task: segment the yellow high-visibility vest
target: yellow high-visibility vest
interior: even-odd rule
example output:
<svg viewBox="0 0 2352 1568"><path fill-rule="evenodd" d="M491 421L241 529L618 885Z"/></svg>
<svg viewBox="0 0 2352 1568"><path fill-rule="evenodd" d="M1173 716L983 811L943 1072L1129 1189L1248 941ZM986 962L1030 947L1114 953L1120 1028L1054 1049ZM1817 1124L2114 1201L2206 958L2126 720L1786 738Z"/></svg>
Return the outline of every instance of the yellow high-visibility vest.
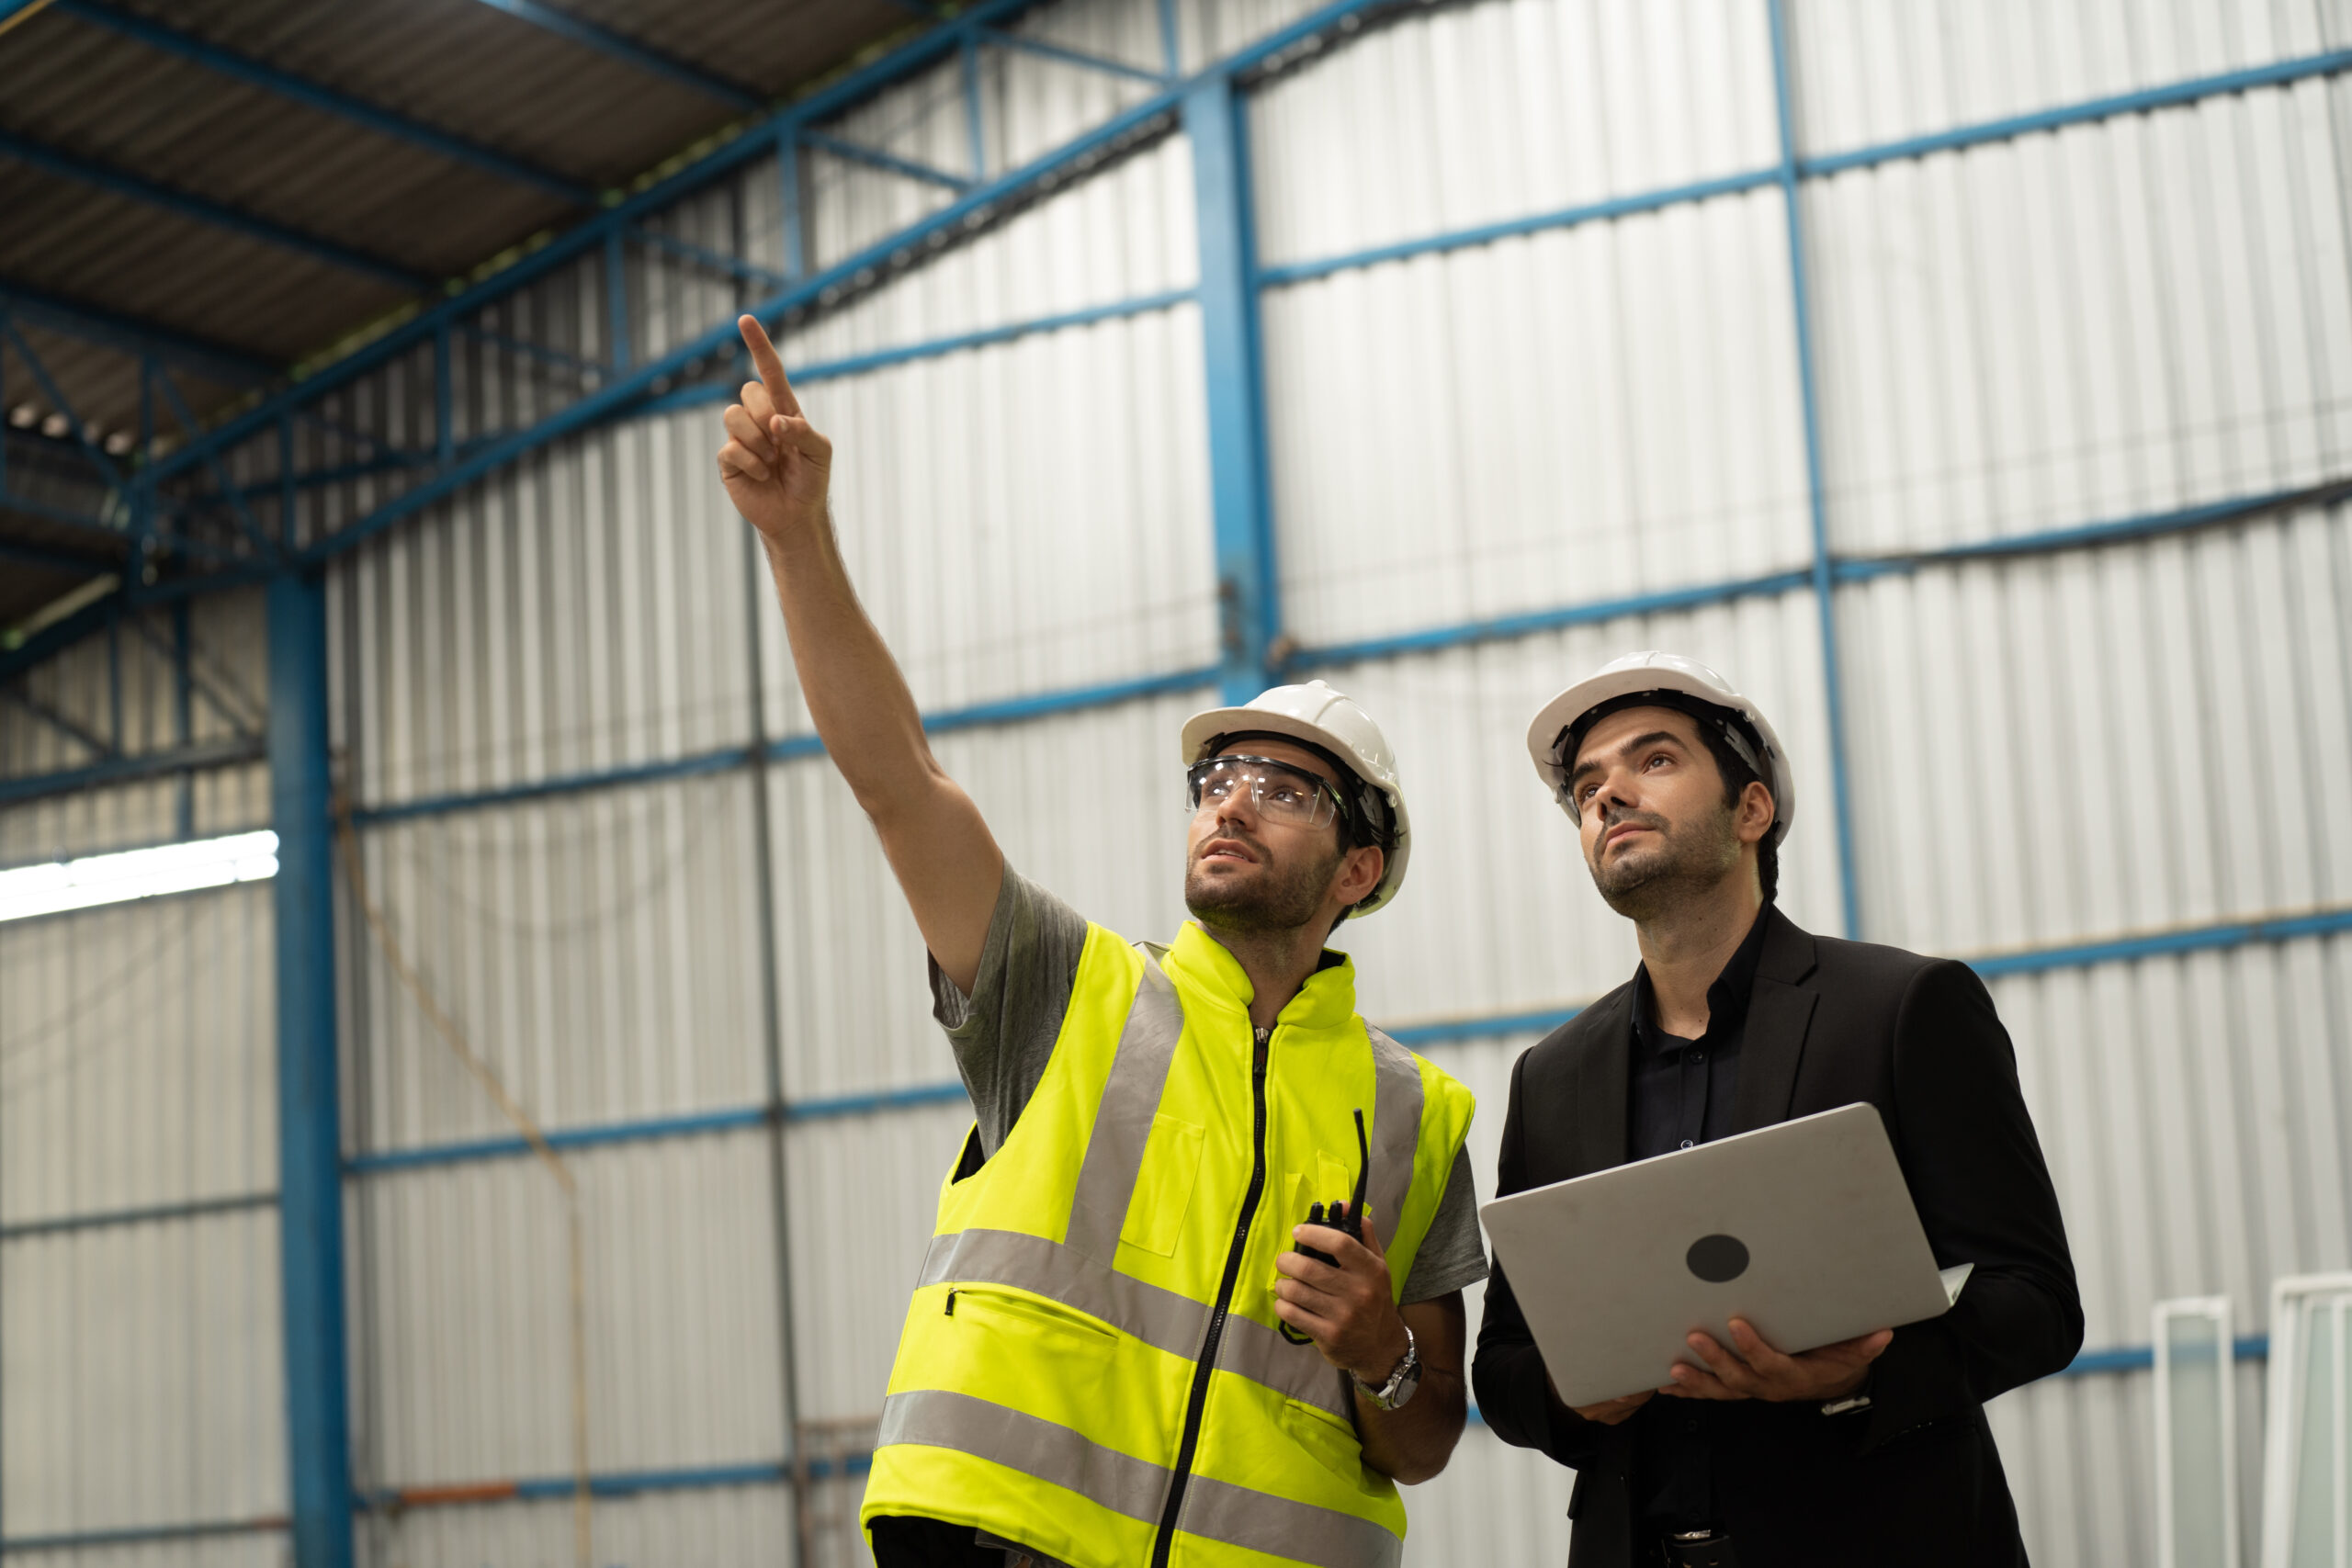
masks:
<svg viewBox="0 0 2352 1568"><path fill-rule="evenodd" d="M1247 1015L1252 987L1234 957L1190 922L1170 949L1137 947L1090 926L1067 1016L1045 1075L1000 1150L981 1165L976 1126L941 1190L936 1227L903 1328L860 1519L910 1514L970 1525L1081 1568L1292 1563L1370 1568L1399 1562L1407 1518L1393 1481L1363 1463L1350 1379L1275 1315L1275 1262L1311 1203L1351 1197L1358 1162L1353 1111L1363 1110L1370 1141L1368 1207L1400 1292L1473 1118L1469 1091L1357 1017L1351 963L1315 973L1261 1043Z"/></svg>

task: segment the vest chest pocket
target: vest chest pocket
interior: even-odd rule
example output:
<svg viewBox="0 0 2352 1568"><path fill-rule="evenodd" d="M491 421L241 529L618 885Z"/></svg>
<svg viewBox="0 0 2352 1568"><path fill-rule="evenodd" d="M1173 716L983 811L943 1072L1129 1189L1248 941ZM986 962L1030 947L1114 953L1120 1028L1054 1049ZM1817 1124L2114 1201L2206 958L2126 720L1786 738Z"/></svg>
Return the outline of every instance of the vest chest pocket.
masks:
<svg viewBox="0 0 2352 1568"><path fill-rule="evenodd" d="M1181 1238L1183 1222L1195 1186L1206 1133L1203 1125L1162 1113L1154 1116L1137 1180L1125 1217L1120 1238L1121 1242L1161 1257L1171 1257Z"/></svg>

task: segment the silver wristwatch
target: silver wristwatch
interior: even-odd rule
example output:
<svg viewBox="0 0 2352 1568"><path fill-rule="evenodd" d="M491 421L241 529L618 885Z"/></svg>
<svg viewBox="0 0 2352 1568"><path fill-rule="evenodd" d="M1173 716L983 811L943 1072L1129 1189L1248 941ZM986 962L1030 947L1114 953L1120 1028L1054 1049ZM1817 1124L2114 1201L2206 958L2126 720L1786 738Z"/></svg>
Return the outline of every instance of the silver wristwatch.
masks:
<svg viewBox="0 0 2352 1568"><path fill-rule="evenodd" d="M1393 1411L1407 1404L1418 1389L1422 1370L1412 1331L1407 1325L1408 1349L1384 1384L1374 1385L1350 1372L1355 1387L1371 1404L1383 1411Z"/></svg>

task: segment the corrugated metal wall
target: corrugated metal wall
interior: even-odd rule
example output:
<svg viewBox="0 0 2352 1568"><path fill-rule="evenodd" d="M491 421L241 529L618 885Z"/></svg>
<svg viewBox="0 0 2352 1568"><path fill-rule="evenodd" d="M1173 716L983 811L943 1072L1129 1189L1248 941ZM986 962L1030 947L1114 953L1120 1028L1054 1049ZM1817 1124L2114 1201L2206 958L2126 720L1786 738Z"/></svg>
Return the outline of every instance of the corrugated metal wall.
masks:
<svg viewBox="0 0 2352 1568"><path fill-rule="evenodd" d="M276 1098L270 890L248 886L0 926L0 1473L10 1538L283 1516L286 1489L276 1209ZM221 1546L220 1562L267 1562L276 1541Z"/></svg>
<svg viewBox="0 0 2352 1568"><path fill-rule="evenodd" d="M841 1521L854 1465L797 1517L777 1468L791 1450L854 1450L877 1409L900 1313L966 1115L929 1017L919 942L869 831L820 754L757 562L711 471L715 412L673 408L549 446L342 559L330 581L335 734L370 892L436 998L578 1174L587 1244L592 1458L599 1562L860 1560ZM1393 1024L1523 1013L1577 1003L1617 984L1631 933L1591 891L1518 741L1526 716L1573 676L1630 647L1668 646L1706 658L1759 697L1792 744L1804 786L1782 902L1805 925L1842 919L1828 700L1772 41L1763 6L1477 0L1368 28L1255 86L1248 101L1283 632L1389 727L1420 834L1408 892L1351 930L1369 1014ZM1809 179L1802 197L1841 691L1865 933L1963 954L2056 949L2352 904L2352 517L2317 503L2187 533L1932 562L1910 557L2339 479L2352 463L2342 75L2306 80ZM923 704L934 713L1167 677L1156 694L946 731L941 759L974 792L1016 866L1137 936L1181 919L1173 736L1219 659L1190 149L1171 135L794 325L807 404L837 442L835 503L845 554ZM2256 1326L2275 1273L2345 1266L2352 1203L2351 937L2236 941L2102 961L1988 960L2075 1242L2094 1349L2145 1340L2157 1297L2227 1291ZM563 1210L346 906L343 932L356 1461L369 1493L516 1478L558 1483L571 1463ZM7 1533L281 1509L273 1214L11 1237L0 1258ZM273 1180L266 896L255 888L0 929L0 1220L266 1190ZM2317 52L2352 40L2343 5L1803 0L1789 8L1801 153L1811 157ZM2154 1558L2145 1373L2054 1378L1994 1411L2036 1561L2119 1567ZM607 354L601 260L526 288L453 343L454 441L513 428L570 397ZM782 171L756 163L624 249L638 355L658 354L725 318L752 288L695 252L788 266ZM1410 1496L1415 1563L1559 1561L1569 1476L1474 1427L1445 1476ZM569 1506L548 1485L514 1500L375 1510L362 1530L371 1562L555 1562L567 1557ZM982 58L982 166L1016 167L1148 89L1066 63L991 49ZM806 261L846 255L947 198L937 187L811 150L795 185ZM0 863L176 836L169 782L0 813ZM434 438L429 355L339 393L305 460L365 465ZM958 68L952 62L844 118L836 133L944 168L970 166ZM1021 28L1145 67L1159 59L1154 7L1079 0L1040 8ZM1702 199L1324 270L1317 263L1455 230L1725 182ZM1510 1065L1532 1036L1466 1039L1427 1048L1482 1096L1472 1141L1488 1186ZM1198 0L1177 7L1183 58L1198 66L1303 11L1288 0ZM227 709L262 691L257 605L199 604L194 639L219 665ZM115 684L102 643L46 666L32 691L74 724L112 734ZM317 488L295 531L312 537L413 482L392 468ZM54 724L0 710L0 767L49 771L82 758ZM123 732L132 747L169 743L172 712L127 634ZM201 776L198 831L259 825L258 766ZM175 1425L125 1449L107 1402L169 1391ZM892 351L1076 313L1082 321L944 353ZM1584 606L1510 636L1460 624ZM45 1446L47 1412L79 1404L78 1437ZM198 738L240 727L198 698Z"/></svg>

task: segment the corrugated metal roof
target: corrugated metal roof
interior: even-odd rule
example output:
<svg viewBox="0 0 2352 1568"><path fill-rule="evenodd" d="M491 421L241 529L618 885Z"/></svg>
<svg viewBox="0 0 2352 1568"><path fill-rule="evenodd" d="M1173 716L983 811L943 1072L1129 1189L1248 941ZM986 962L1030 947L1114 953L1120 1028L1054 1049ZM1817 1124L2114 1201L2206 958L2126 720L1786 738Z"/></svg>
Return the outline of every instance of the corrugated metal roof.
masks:
<svg viewBox="0 0 2352 1568"><path fill-rule="evenodd" d="M53 1L0 36L0 289L15 287L208 341L278 367L317 354L413 297L587 209L560 187L587 195L618 186L741 118L746 104L776 101L910 25L909 7L884 0L809 0L762 12L754 28L718 0L579 0L563 14L685 68L665 73L478 0L193 0ZM12 351L0 369L0 396L45 420L62 400L100 434L137 429L141 387L134 357L51 334L34 344L55 394ZM548 179L533 182L387 131L193 56L209 48L428 128ZM78 580L13 555L0 592L0 625L14 624ZM235 398L238 387L175 371L175 383L199 418ZM38 511L0 506L0 542L31 540ZM204 216L208 208L250 216L246 228ZM158 428L174 428L164 399Z"/></svg>

